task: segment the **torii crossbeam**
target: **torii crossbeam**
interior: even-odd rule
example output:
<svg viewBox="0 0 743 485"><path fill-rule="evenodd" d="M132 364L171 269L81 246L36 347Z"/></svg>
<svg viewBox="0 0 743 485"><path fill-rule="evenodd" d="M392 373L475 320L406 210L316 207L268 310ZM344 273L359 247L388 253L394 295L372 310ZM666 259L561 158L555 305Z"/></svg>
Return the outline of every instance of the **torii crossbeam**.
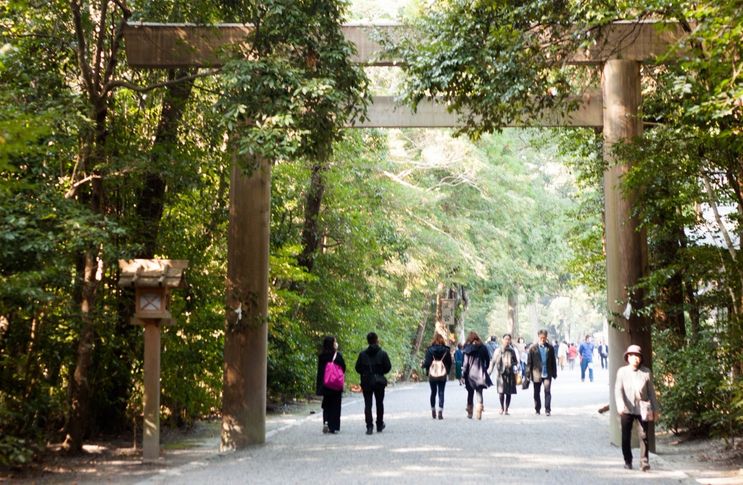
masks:
<svg viewBox="0 0 743 485"><path fill-rule="evenodd" d="M604 155L610 166L604 174L607 301L612 324L609 329L610 355L610 389L614 384L616 371L623 363L623 350L631 343L640 344L644 352L643 361L651 364L652 350L649 330L634 312L626 319L622 312L630 301L637 305L627 290L638 282L644 271L645 242L632 216L634 199L620 190L620 179L632 164L614 158L612 147L615 143L633 138L643 132L638 110L641 101L640 64L654 61L685 35L678 24L646 22L616 22L597 32L593 48L574 53L570 63L602 66L601 92L583 94L577 110L568 114L544 113L529 122L531 126L603 127ZM255 317L244 332L225 338L225 366L223 406L222 449L234 449L265 441L267 314L270 191L270 162L262 160L259 169L247 177L234 164L231 177L228 245L227 322L233 321L247 311ZM133 23L125 28L126 49L129 66L143 68L207 67L222 65L224 46L245 41L251 30L251 26L237 24L205 25ZM416 113L394 104L393 99L376 97L370 108L369 121L356 127L458 127L457 117L435 103L422 104ZM397 60L386 57L375 39L380 30L392 35L399 26L386 25L345 25L343 32L357 47L356 62L366 65L394 66ZM610 395L612 443L619 444L621 440L617 411ZM654 435L651 428L650 443L654 448Z"/></svg>

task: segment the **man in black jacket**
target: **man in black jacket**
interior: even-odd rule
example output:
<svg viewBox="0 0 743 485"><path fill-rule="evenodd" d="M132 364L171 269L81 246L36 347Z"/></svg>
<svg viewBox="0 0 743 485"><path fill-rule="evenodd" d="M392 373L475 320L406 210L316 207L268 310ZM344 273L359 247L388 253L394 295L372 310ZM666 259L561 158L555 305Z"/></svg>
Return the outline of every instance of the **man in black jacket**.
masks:
<svg viewBox="0 0 743 485"><path fill-rule="evenodd" d="M377 420L376 420L377 432L381 432L385 427L383 418L384 412L383 402L387 381L384 375L391 370L391 363L387 354L378 344L378 335L371 331L367 336L368 348L360 352L354 368L361 377L361 384L365 405L366 434L373 435L372 396L376 403Z"/></svg>
<svg viewBox="0 0 743 485"><path fill-rule="evenodd" d="M546 416L550 416L551 412L551 386L552 380L557 378L555 352L553 348L547 340L547 331L543 329L538 332L538 342L531 346L527 359L526 376L532 380L534 388L533 392L536 414L540 414L541 409L540 388L544 386Z"/></svg>

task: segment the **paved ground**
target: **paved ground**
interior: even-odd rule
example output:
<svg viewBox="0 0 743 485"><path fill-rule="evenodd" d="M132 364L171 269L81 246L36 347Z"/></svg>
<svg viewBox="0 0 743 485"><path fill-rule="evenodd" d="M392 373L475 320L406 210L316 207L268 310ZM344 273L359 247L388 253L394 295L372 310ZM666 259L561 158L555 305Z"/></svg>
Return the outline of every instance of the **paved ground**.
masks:
<svg viewBox="0 0 743 485"><path fill-rule="evenodd" d="M607 416L598 414L597 409L608 402L608 374L598 369L595 383L581 383L577 371L561 373L553 386L552 417L535 416L530 389L514 397L509 416L498 415L497 392L492 388L485 393L485 413L481 421L467 419L464 411L466 392L455 381L447 384L444 420L431 420L428 399L428 383L389 388L386 400L386 431L367 437L363 420L363 402L357 394L344 399L341 433L323 436L321 414L275 418L269 422L267 444L229 455L213 454L179 467L164 469L137 483L211 483L215 484L244 483L256 484L273 483L332 484L375 483L413 484L422 483L484 483L488 480L502 480L522 484L621 484L654 483L663 484L698 483L661 458L651 454L651 472L624 471L621 450L609 444ZM131 483L133 476L123 480Z"/></svg>

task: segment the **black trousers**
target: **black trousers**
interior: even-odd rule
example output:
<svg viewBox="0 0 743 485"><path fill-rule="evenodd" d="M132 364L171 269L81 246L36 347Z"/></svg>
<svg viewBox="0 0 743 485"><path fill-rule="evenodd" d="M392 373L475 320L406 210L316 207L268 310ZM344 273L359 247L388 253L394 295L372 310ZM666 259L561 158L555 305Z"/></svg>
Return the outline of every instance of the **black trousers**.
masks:
<svg viewBox="0 0 743 485"><path fill-rule="evenodd" d="M439 409L443 411L444 403L444 397L445 391L446 381L433 381L429 380L430 390L431 388L430 401L431 409L435 408L436 401L436 397L438 394Z"/></svg>
<svg viewBox="0 0 743 485"><path fill-rule="evenodd" d="M372 412L372 399L373 397L376 405L376 423L378 428L383 424L384 408L383 402L385 393L385 386L376 386L372 389L362 388L364 399L365 408L364 410L367 429L373 427L374 422Z"/></svg>
<svg viewBox="0 0 743 485"><path fill-rule="evenodd" d="M632 464L631 438L632 428L636 419L640 424L639 430L640 452L640 461L641 465L648 465L648 431L649 421L643 421L639 415L629 414L621 414L620 417L621 424L622 450L625 463Z"/></svg>
<svg viewBox="0 0 743 485"><path fill-rule="evenodd" d="M484 387L478 387L477 389L470 387L468 382L466 382L467 398L467 406L474 407L474 399L476 395L478 405L484 405L483 395L483 391Z"/></svg>
<svg viewBox="0 0 743 485"><path fill-rule="evenodd" d="M551 412L551 388L552 378L542 378L541 382L532 382L533 388L534 404L536 412L540 412L542 407L540 389L544 385L545 404L545 408L546 412Z"/></svg>
<svg viewBox="0 0 743 485"><path fill-rule="evenodd" d="M323 421L327 424L330 431L340 431L341 404L342 396L342 391L335 391L327 389L324 389L324 393L322 402L323 416Z"/></svg>

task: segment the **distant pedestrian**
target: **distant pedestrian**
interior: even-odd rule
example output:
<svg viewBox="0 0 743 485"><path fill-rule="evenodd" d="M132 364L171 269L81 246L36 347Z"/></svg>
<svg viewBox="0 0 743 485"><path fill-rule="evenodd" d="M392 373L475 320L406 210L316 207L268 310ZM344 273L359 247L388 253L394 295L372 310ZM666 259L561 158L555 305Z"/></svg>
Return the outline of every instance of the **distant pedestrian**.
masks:
<svg viewBox="0 0 743 485"><path fill-rule="evenodd" d="M378 337L376 333L371 332L367 334L368 347L359 354L355 366L356 372L360 375L362 391L364 397L365 407L366 434L373 434L372 398L376 405L376 422L377 432L381 432L385 428L384 417L384 398L387 381L384 375L391 371L391 362L386 352L378 345Z"/></svg>
<svg viewBox="0 0 743 485"><path fill-rule="evenodd" d="M608 369L608 345L602 341L600 341L598 347L598 351L600 359L602 369Z"/></svg>
<svg viewBox="0 0 743 485"><path fill-rule="evenodd" d="M452 359L449 347L445 345L444 338L437 332L428 348L422 365L429 377L429 383L431 391L430 396L431 414L434 419L443 419L443 414L445 387L452 364ZM444 376L431 376L431 367L435 362L441 362L445 370ZM438 393L438 411L436 408L436 397Z"/></svg>
<svg viewBox="0 0 743 485"><path fill-rule="evenodd" d="M471 419L474 411L476 419L481 419L484 407L483 398L483 390L493 385L487 371L490 361L487 349L476 332L470 331L463 350L464 355L463 372L463 378L467 392L467 408L466 406L467 417ZM476 409L474 406L474 395L476 395L478 403Z"/></svg>
<svg viewBox="0 0 743 485"><path fill-rule="evenodd" d="M490 336L489 339L486 344L487 349L489 356L491 360L493 356L495 351L498 347L497 338L496 336Z"/></svg>
<svg viewBox="0 0 743 485"><path fill-rule="evenodd" d="M559 348L557 352L559 366L561 371L563 370L567 359L568 351L568 345L566 341L563 341Z"/></svg>
<svg viewBox="0 0 743 485"><path fill-rule="evenodd" d="M648 368L641 366L642 360L641 346L631 344L623 355L628 364L618 369L615 384L614 394L616 407L621 423L622 451L626 469L632 469L631 432L635 421L639 421L640 455L641 470L646 471L650 469L648 455L648 424L658 418L658 407L651 372Z"/></svg>
<svg viewBox="0 0 743 485"><path fill-rule="evenodd" d="M554 350L547 340L547 331L543 329L538 331L538 341L530 348L527 363L527 375L533 382L533 389L534 403L536 414L540 414L542 406L540 392L540 388L544 386L545 406L546 416L551 416L551 388L552 382L557 376L557 368Z"/></svg>
<svg viewBox="0 0 743 485"><path fill-rule="evenodd" d="M594 344L592 343L590 335L586 335L584 342L582 342L578 350L581 360L581 381L584 382L585 378L586 370L588 370L590 382L593 382L594 378L593 371L593 362Z"/></svg>
<svg viewBox="0 0 743 485"><path fill-rule="evenodd" d="M325 369L329 362L333 362L341 368L345 374L346 369L346 365L342 355L338 350L338 344L334 336L326 336L323 341L323 346L318 358L316 386L316 394L323 396L322 402L323 416L323 433L327 433L336 434L340 429L342 390L330 389L324 385L324 381Z"/></svg>
<svg viewBox="0 0 743 485"><path fill-rule="evenodd" d="M575 343L570 343L568 349L567 357L568 361L569 371L573 371L575 366L575 362L577 358L578 352Z"/></svg>
<svg viewBox="0 0 743 485"><path fill-rule="evenodd" d="M516 382L516 374L520 372L520 368L517 354L511 343L511 334L504 334L501 340L501 346L495 351L494 356L488 368L488 373L492 374L495 370L497 379L496 381L501 409L500 414L508 415L512 395L517 393Z"/></svg>
<svg viewBox="0 0 743 485"><path fill-rule="evenodd" d="M464 356L462 349L463 349L463 344L459 343L456 348L454 356L455 358L455 374L456 378L460 383L460 387L462 384L461 380L462 378L462 368L463 364Z"/></svg>
<svg viewBox="0 0 743 485"><path fill-rule="evenodd" d="M527 350L525 342L523 337L518 337L517 341L515 346L518 353L520 369L522 380L525 375L525 371L527 356L526 350Z"/></svg>

